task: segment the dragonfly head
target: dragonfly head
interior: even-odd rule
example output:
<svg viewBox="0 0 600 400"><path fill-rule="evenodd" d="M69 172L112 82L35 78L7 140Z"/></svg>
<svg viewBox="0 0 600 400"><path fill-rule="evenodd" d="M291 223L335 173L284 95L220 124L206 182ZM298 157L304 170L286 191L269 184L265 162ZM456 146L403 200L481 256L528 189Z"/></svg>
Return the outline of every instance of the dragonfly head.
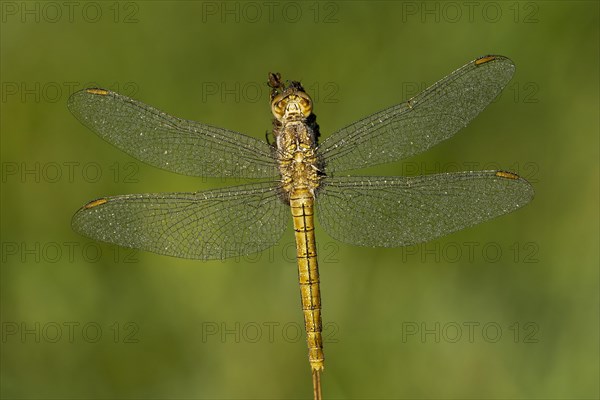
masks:
<svg viewBox="0 0 600 400"><path fill-rule="evenodd" d="M276 119L281 122L286 121L300 120L308 118L312 112L312 101L309 95L303 89L299 82L292 82L289 87L284 89L274 97L271 103L271 110Z"/></svg>

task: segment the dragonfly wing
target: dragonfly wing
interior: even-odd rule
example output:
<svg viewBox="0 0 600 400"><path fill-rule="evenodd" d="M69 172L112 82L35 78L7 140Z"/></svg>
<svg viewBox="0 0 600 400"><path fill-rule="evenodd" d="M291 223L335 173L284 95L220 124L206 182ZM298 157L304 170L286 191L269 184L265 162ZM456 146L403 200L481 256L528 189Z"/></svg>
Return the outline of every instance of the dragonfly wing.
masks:
<svg viewBox="0 0 600 400"><path fill-rule="evenodd" d="M464 127L488 105L497 96L512 77L515 67L510 59L500 56L487 56L473 61L455 71L408 101L373 114L334 133L321 144L320 151L325 161L325 172L330 175L335 172L366 167L378 164L400 160L419 153L449 138Z"/></svg>
<svg viewBox="0 0 600 400"><path fill-rule="evenodd" d="M500 171L481 171L411 177L345 177L325 179L316 199L319 220L324 228L333 238L350 244L373 247L396 247L425 242L510 212L527 204L533 198L534 190L528 182L514 174Z"/></svg>
<svg viewBox="0 0 600 400"><path fill-rule="evenodd" d="M277 176L276 163L272 156L272 149L268 144L246 135L232 131L174 117L145 104L114 92L102 89L86 89L75 93L69 98L68 108L79 121L110 143L132 156L151 165L171 171L191 176L261 178Z"/></svg>
<svg viewBox="0 0 600 400"><path fill-rule="evenodd" d="M73 216L72 225L74 230L93 239L132 248L136 248L160 254L191 259L220 259L259 252L277 243L283 234L287 220L286 206L278 195L278 182L270 182L194 193L133 194L104 198L93 201L84 206Z"/></svg>

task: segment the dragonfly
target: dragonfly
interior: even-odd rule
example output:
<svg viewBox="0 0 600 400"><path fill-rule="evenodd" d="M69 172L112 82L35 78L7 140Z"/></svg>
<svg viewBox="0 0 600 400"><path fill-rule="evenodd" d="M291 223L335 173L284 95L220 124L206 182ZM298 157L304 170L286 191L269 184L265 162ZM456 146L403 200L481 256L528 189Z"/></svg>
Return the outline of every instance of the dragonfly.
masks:
<svg viewBox="0 0 600 400"><path fill-rule="evenodd" d="M277 244L291 220L294 228L301 299L315 399L321 399L321 373L324 367L319 269L317 261L314 218L315 212L323 229L336 240L353 245L372 247L401 247L426 242L514 211L532 201L534 190L526 180L514 173L500 170L470 171L406 177L347 176L345 172L404 159L416 155L449 138L465 126L496 98L513 76L516 67L508 57L489 55L473 60L407 101L367 116L337 131L318 144L319 131L311 98L299 82L283 82L279 74L269 73L271 111L273 115L273 143L230 130L172 116L146 104L106 89L90 88L75 93L68 99L68 107L77 119L108 142L137 159L159 168L190 176L262 179L258 183L194 192L131 194L98 198L85 204L73 215L72 226L76 232L99 241L175 257L204 260L222 259L259 252Z"/></svg>

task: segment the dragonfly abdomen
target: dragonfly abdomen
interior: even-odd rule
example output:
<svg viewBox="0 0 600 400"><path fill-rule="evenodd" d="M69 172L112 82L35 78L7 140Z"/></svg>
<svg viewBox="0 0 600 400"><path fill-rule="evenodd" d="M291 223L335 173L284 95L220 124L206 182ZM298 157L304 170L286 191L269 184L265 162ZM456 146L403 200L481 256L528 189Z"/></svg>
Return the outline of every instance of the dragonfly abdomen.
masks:
<svg viewBox="0 0 600 400"><path fill-rule="evenodd" d="M321 305L320 294L320 285L314 229L314 197L306 187L292 192L290 196L290 205L292 213L296 241L298 272L301 295L301 300L304 317L309 353L309 362L313 371L321 371L324 367L324 359L322 335Z"/></svg>

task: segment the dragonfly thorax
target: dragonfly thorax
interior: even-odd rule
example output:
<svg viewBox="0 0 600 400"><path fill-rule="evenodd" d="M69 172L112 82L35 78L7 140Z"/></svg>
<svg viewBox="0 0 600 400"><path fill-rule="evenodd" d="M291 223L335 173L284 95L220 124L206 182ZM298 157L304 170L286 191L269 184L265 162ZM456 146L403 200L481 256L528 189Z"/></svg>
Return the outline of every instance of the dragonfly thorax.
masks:
<svg viewBox="0 0 600 400"><path fill-rule="evenodd" d="M275 117L274 134L276 141L277 155L282 184L282 189L287 199L296 192L301 191L308 193L313 196L319 184L319 179L316 152L316 134L312 125L307 122L312 113L312 100L299 83L293 82L288 88L279 87L280 92L273 96L271 104L272 113Z"/></svg>

